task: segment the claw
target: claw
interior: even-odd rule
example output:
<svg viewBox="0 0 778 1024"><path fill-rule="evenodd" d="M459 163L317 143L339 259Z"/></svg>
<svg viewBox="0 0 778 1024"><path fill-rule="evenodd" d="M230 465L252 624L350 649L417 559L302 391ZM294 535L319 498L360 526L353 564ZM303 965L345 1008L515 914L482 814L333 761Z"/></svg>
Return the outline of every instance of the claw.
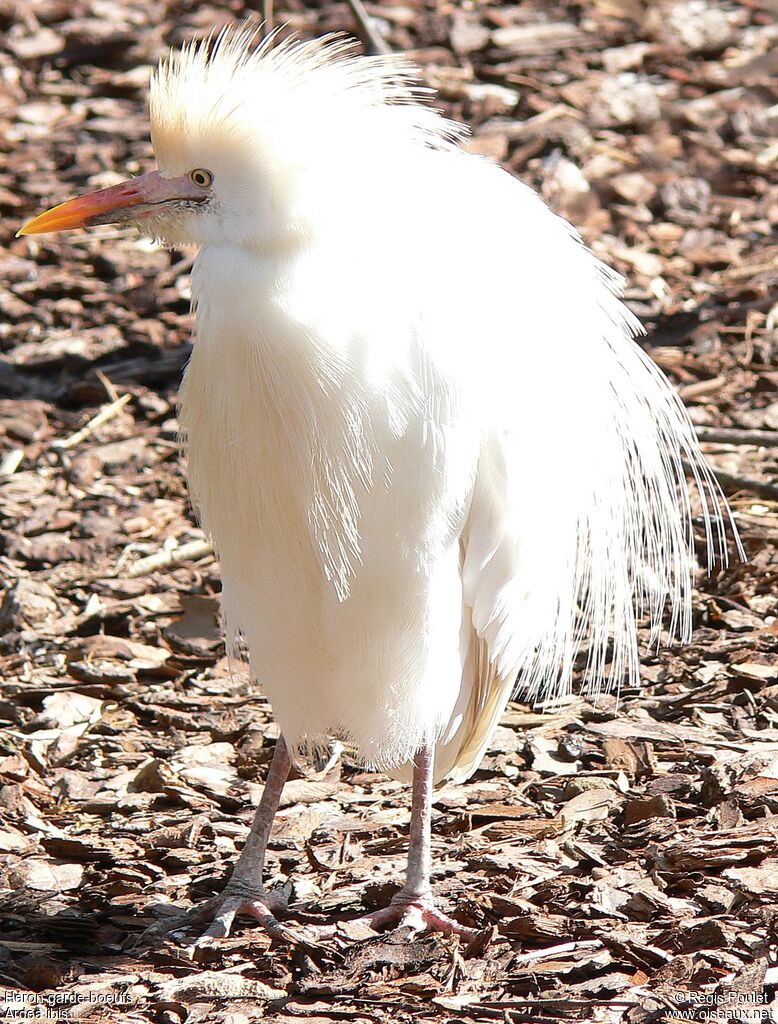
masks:
<svg viewBox="0 0 778 1024"><path fill-rule="evenodd" d="M365 925L374 932L383 932L392 929L406 929L413 936L434 932L449 936L456 935L465 942L471 942L479 933L437 909L431 897L409 897L398 894L387 907L332 925L288 925L278 920L275 913L286 909L289 894L284 890L269 892L229 883L223 893L169 921L152 927L147 933L175 935L191 948L207 948L220 939L230 937L237 915L252 917L272 940L313 954L325 952L321 942L336 935L339 929L348 933L354 926ZM209 921L209 926L195 939L186 941L183 934L193 926L204 926Z"/></svg>
<svg viewBox="0 0 778 1024"><path fill-rule="evenodd" d="M351 920L349 924L363 922L376 931L384 931L393 928L409 929L413 936L435 931L445 935L456 935L466 942L472 941L479 932L467 927L436 908L431 896L409 897L398 894L387 907Z"/></svg>
<svg viewBox="0 0 778 1024"><path fill-rule="evenodd" d="M199 937L184 944L197 948L209 946L216 940L228 937L231 933L237 916L244 915L254 918L265 932L273 939L286 944L298 946L316 946L316 937L311 929L290 927L282 924L275 915L286 910L290 893L289 886L267 893L262 889L248 886L243 882L230 880L222 893L170 920L158 924L147 930L148 935L171 935L184 940L184 933L193 927L208 926Z"/></svg>
<svg viewBox="0 0 778 1024"><path fill-rule="evenodd" d="M240 896L232 896L225 892L214 909L213 920L207 930L192 944L196 947L202 947L212 944L213 940L228 937L231 932L236 916L243 914L253 917L270 937L280 942L293 942L292 931L281 924L272 912L269 898L262 896L248 898Z"/></svg>

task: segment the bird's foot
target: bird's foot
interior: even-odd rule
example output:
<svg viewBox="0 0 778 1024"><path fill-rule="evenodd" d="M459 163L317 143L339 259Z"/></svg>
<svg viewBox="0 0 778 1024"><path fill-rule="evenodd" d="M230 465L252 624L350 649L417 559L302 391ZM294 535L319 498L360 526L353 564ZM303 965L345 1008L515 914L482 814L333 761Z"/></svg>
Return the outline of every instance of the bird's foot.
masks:
<svg viewBox="0 0 778 1024"><path fill-rule="evenodd" d="M414 936L432 932L457 936L469 943L479 934L438 909L431 895L407 895L399 892L387 907L342 922L340 927L336 924L289 925L278 920L277 914L285 912L291 892L291 885L268 893L264 889L233 877L220 894L177 917L147 930L146 935L171 935L179 940L194 929L203 929L195 940L184 940L186 945L196 948L210 947L215 941L230 936L236 917L245 915L253 918L272 940L313 952L324 950L322 941L344 933L362 933L362 925L377 933L401 928Z"/></svg>
<svg viewBox="0 0 778 1024"><path fill-rule="evenodd" d="M230 935L237 916L244 915L254 918L265 932L276 941L294 946L315 947L323 934L319 929L287 925L278 920L276 915L286 910L291 890L289 886L268 893L262 888L233 877L219 895L188 911L165 927L166 933L176 935L193 927L208 926L190 945L196 948L202 948Z"/></svg>
<svg viewBox="0 0 778 1024"><path fill-rule="evenodd" d="M276 914L286 909L286 899L265 892L259 887L255 888L242 884L232 885L228 883L224 891L219 895L196 909L196 923L202 925L210 922L208 926L192 944L196 947L209 946L217 939L229 937L237 916L244 915L254 918L270 937L280 942L295 944L294 930L277 919Z"/></svg>
<svg viewBox="0 0 778 1024"><path fill-rule="evenodd" d="M431 932L437 932L446 935L456 935L468 942L476 938L477 931L464 925L436 908L432 895L412 896L400 892L394 898L388 907L369 913L358 919L371 927L374 931L383 931L395 928L408 930L415 935Z"/></svg>

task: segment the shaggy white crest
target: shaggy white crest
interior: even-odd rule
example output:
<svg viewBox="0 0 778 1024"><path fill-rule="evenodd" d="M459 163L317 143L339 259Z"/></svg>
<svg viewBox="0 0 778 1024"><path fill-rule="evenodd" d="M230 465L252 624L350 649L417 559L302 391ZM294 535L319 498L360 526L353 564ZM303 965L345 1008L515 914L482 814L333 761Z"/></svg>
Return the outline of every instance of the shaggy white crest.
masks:
<svg viewBox="0 0 778 1024"><path fill-rule="evenodd" d="M418 103L432 93L420 84L417 67L400 56L360 56L354 39L333 35L305 42L294 38L279 42L275 32L258 41L258 30L248 25L238 29L226 29L201 41L194 41L161 62L152 81L150 104L154 147L158 158L166 145L192 144L199 134L210 139L219 131L243 133L273 123L291 137L303 123L314 136L299 140L298 149L304 163L310 158L312 140L351 140L351 148L364 147L367 141L389 133L388 145L418 142L443 147L463 135L466 129ZM305 121L289 122L290 112Z"/></svg>
<svg viewBox="0 0 778 1024"><path fill-rule="evenodd" d="M257 43L257 29L228 30L170 53L152 78L150 104L152 141L160 170L170 178L204 165L223 182L210 218L200 218L168 241L208 241L219 231L251 248L261 226L264 252L272 236L282 246L292 244L294 236L311 234L310 216L324 217L344 194L343 169L349 168L348 179L358 181L387 158L394 165L415 147L450 148L465 130L419 102L429 92L417 83L417 70L403 58L355 56L355 41L336 36L304 42L294 39L277 42L274 33ZM362 181L360 189L367 200L367 183Z"/></svg>
<svg viewBox="0 0 778 1024"><path fill-rule="evenodd" d="M552 699L569 692L577 652L588 650L587 683L595 690L639 677L635 615L648 614L654 641L669 607L671 635L689 640L694 541L682 460L692 467L708 539L707 559L726 559L722 498L700 452L688 416L664 377L633 340L640 327L618 298L620 282L533 193L497 166L458 149L460 131L423 103L413 68L398 59L357 57L343 40L260 44L244 29L175 53L160 68L152 88L153 142L163 175L205 168L214 176L210 202L155 221L154 230L169 241L199 244L193 279L198 335L181 397L193 495L220 554L228 629L247 638L253 671L264 685L290 746L316 745L330 732L351 738L367 762L403 776L409 759L427 740L437 742L436 774L463 778L475 769L515 685L530 698Z"/></svg>

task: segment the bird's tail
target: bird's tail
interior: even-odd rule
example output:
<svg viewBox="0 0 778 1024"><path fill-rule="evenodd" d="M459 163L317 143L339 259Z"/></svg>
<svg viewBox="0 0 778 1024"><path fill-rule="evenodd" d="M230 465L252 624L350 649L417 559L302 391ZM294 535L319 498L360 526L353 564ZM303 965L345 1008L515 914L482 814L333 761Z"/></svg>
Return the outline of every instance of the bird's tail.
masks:
<svg viewBox="0 0 778 1024"><path fill-rule="evenodd" d="M494 430L484 438L464 541L463 600L473 628L473 644L488 654L473 658L472 699L481 710L470 732L460 730L461 747L451 772L460 776L472 772L515 685L522 698L552 704L570 693L576 659L585 652L584 688L593 693L639 679L638 621L647 620L650 644L656 644L666 622L669 639L691 640L695 558L693 528L695 518L704 526L707 568L728 561L727 539L731 532L741 558L743 552L723 493L702 454L688 413L660 370L633 339L643 329L620 300L621 279L588 252L573 231L536 200L527 200L523 227L530 239L533 213L554 265L545 265L540 246L522 268L522 334L500 373L490 366ZM506 310L495 311L504 323Z"/></svg>

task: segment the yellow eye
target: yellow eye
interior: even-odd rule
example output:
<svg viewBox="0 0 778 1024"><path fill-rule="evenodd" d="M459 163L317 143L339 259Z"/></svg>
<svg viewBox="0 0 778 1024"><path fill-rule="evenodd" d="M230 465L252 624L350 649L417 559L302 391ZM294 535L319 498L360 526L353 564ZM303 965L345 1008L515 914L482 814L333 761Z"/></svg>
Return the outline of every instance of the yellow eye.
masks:
<svg viewBox="0 0 778 1024"><path fill-rule="evenodd" d="M193 184L202 189L207 189L211 184L213 180L213 176L211 172L202 168L192 170L189 174L189 177Z"/></svg>

